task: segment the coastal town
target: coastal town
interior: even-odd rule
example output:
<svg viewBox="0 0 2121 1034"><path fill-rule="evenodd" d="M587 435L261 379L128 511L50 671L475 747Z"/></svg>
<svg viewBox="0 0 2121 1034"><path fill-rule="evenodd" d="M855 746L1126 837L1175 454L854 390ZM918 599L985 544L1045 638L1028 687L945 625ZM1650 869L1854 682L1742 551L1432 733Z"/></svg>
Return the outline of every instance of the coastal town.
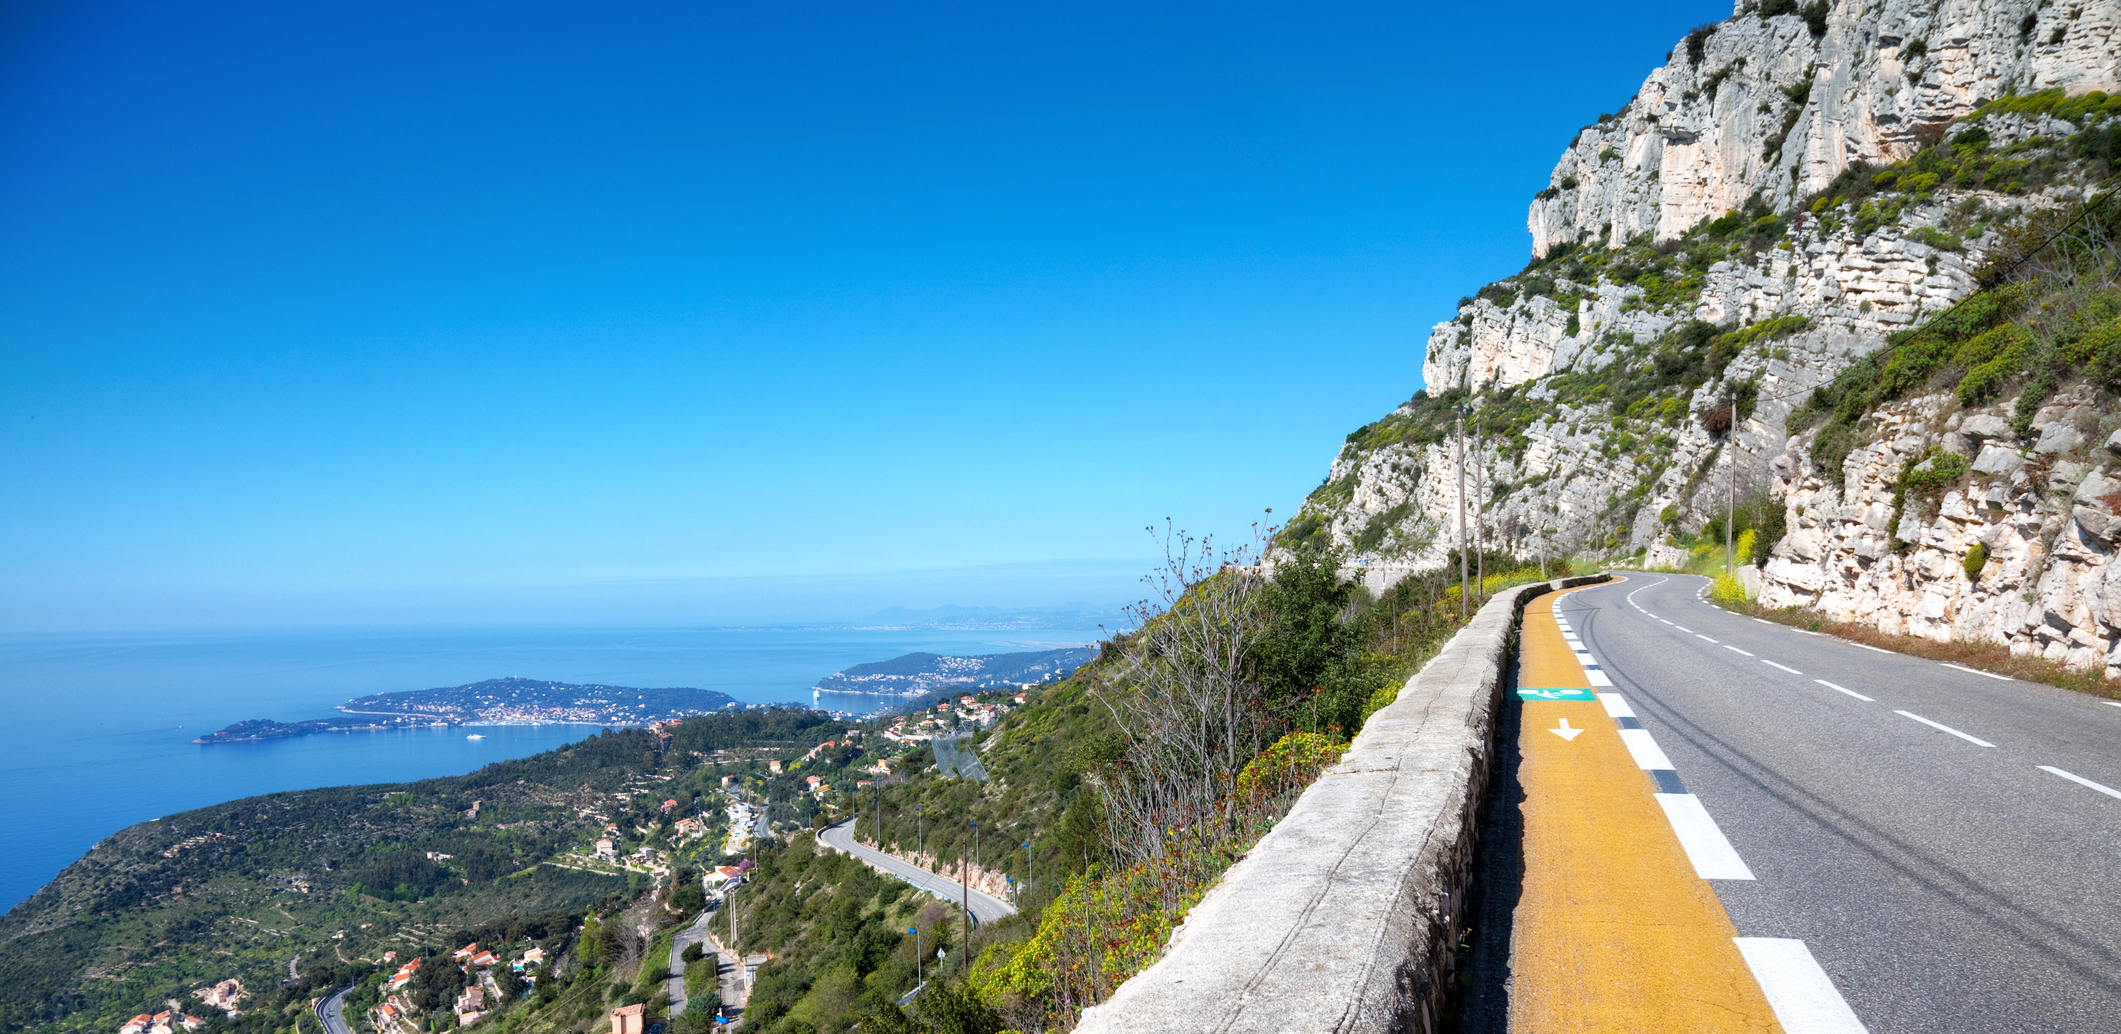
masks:
<svg viewBox="0 0 2121 1034"><path fill-rule="evenodd" d="M960 692L879 719L853 722L816 710L780 708L756 712L727 708L703 720L745 733L704 738L683 718L653 719L625 731L602 734L644 746L657 761L565 803L573 836L530 866L644 883L667 901L678 887L698 888L687 907L701 915L751 875L762 841L781 841L829 826L857 809L863 795L925 771L985 780L959 760L976 756L972 740L1027 704L1042 684L1027 682ZM364 923L332 935L339 960L372 968L346 1003L345 1017L355 1034L416 1034L495 1023L495 1013L534 993L577 930L499 937L490 929L439 954L423 934L402 925L388 933ZM223 1018L232 1023L256 1008L240 980L229 978L192 989L200 1015L187 1014L176 1001L116 1025L117 1034L215 1034ZM474 700L441 700L431 715L523 720L556 714L554 701L499 693L493 681ZM448 880L469 872L460 851L438 845L420 847L416 856ZM218 830L171 840L158 855L172 860L221 843ZM495 803L490 792L455 805L459 822L481 825ZM306 875L289 884L299 893L309 893ZM298 966L286 963L290 987Z"/></svg>

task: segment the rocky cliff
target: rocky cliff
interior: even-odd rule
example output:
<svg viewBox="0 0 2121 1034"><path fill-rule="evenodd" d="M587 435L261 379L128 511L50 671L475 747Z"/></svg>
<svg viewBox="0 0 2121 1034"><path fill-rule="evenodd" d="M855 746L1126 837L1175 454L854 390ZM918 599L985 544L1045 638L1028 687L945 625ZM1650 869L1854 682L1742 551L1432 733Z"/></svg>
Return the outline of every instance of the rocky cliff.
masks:
<svg viewBox="0 0 2121 1034"><path fill-rule="evenodd" d="M2072 94L2120 87L2115 38L2121 4L1910 0L1806 4L1741 1L1731 19L1690 32L1620 111L1582 129L1566 150L1528 216L1536 255L1561 244L1587 241L1615 244L1645 233L1657 240L1674 240L1702 221L1740 207L1757 191L1782 212L1824 189L1853 162L1887 165L1913 157L1950 123L2000 95L2060 88Z"/></svg>
<svg viewBox="0 0 2121 1034"><path fill-rule="evenodd" d="M1790 525L1816 537L1818 554L1778 553L1766 599L1797 600L1924 634L2001 636L1993 619L1961 621L1957 604L1881 596L1892 575L1823 543L1868 543L1878 487L1903 472L1875 451L1892 433L1885 412L1819 429L1813 395L1950 310L2023 250L2031 228L2078 209L2114 174L2112 125L2121 125L2121 98L2106 98L2121 73L2121 3L1959 2L1795 5L1773 0L1687 34L1626 106L1578 133L1530 209L1534 256L1524 271L1462 300L1455 318L1433 328L1424 362L1425 390L1384 418L1351 434L1284 540L1342 547L1373 589L1444 564L1453 546L1462 467L1473 535L1520 557L1562 552L1632 553L1662 563L1734 498L1789 504ZM2041 651L2090 664L2102 595L2050 563L2021 576L2069 583L2088 603L2024 601L2009 621ZM2075 632L2064 651L2023 624L2035 603ZM2086 422L2044 410L2012 443L2029 451L2048 424ZM1857 564L1862 575L1801 575L1804 565ZM1467 416L1467 456L1458 460L1451 421ZM2014 390L2032 373L2015 367L1989 377ZM1951 413L1907 416L1933 436ZM1895 572L1941 561L1895 552ZM1905 384L1879 404L1919 405ZM1811 459L1821 434L1834 439L1824 461ZM1956 379L1964 370L1937 368L1924 376ZM1944 607L1952 619L1912 617ZM1833 462L1853 463L1837 484Z"/></svg>

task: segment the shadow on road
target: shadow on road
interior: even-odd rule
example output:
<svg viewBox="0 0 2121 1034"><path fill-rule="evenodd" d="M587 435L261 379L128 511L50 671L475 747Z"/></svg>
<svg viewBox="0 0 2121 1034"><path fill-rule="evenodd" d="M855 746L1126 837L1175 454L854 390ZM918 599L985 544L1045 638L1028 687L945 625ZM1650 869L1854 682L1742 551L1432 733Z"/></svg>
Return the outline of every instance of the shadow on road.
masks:
<svg viewBox="0 0 2121 1034"><path fill-rule="evenodd" d="M1497 720L1495 761L1483 801L1474 873L1465 920L1467 928L1450 998L1445 1007L1446 1029L1457 1034L1507 1034L1509 1027L1509 997L1512 920L1522 893L1525 872L1522 807L1525 797L1520 780L1521 757L1518 746L1522 704L1516 693L1517 671L1514 656L1505 676Z"/></svg>

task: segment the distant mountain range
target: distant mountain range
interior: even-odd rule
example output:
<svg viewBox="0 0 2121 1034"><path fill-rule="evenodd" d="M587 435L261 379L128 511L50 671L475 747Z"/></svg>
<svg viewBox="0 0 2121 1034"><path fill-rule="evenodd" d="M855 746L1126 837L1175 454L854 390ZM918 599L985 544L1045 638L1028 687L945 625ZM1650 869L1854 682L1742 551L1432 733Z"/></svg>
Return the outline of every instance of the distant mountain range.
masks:
<svg viewBox="0 0 2121 1034"><path fill-rule="evenodd" d="M893 627L978 630L1123 628L1129 623L1122 608L1076 602L1033 608L1008 609L992 606L976 607L949 605L923 610L892 607L876 612L869 620L870 624Z"/></svg>
<svg viewBox="0 0 2121 1034"><path fill-rule="evenodd" d="M722 709L739 703L726 693L694 688L637 688L596 684L580 685L510 676L460 686L362 696L337 707L346 716L291 723L262 719L242 721L193 741L200 743L231 743L296 737L321 732L350 732L438 725L592 724L619 727L644 725Z"/></svg>
<svg viewBox="0 0 2121 1034"><path fill-rule="evenodd" d="M1098 655L1097 647L1081 647L1056 650L966 657L943 656L931 653L910 653L888 661L859 664L825 677L814 686L816 693L851 694L877 698L909 699L946 686L978 688L1058 681Z"/></svg>

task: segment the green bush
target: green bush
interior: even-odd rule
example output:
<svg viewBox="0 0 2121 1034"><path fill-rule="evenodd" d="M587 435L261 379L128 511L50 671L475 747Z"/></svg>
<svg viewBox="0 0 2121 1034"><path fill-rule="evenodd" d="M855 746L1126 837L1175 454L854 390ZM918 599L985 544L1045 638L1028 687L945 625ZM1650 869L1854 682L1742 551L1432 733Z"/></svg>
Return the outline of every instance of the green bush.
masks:
<svg viewBox="0 0 2121 1034"><path fill-rule="evenodd" d="M1985 566L1987 558L1986 546L1977 542L1969 550L1964 560L1964 569L1969 582L1976 582Z"/></svg>
<svg viewBox="0 0 2121 1034"><path fill-rule="evenodd" d="M1909 467L1900 477L1900 486L1906 493L1915 494L1937 492L1956 484L1967 471L1966 460L1957 454L1938 450L1922 461Z"/></svg>
<svg viewBox="0 0 2121 1034"><path fill-rule="evenodd" d="M1687 34L1684 44L1689 65L1698 65L1704 60L1706 43L1709 37L1715 33L1717 27L1713 24L1704 24L1696 27Z"/></svg>

